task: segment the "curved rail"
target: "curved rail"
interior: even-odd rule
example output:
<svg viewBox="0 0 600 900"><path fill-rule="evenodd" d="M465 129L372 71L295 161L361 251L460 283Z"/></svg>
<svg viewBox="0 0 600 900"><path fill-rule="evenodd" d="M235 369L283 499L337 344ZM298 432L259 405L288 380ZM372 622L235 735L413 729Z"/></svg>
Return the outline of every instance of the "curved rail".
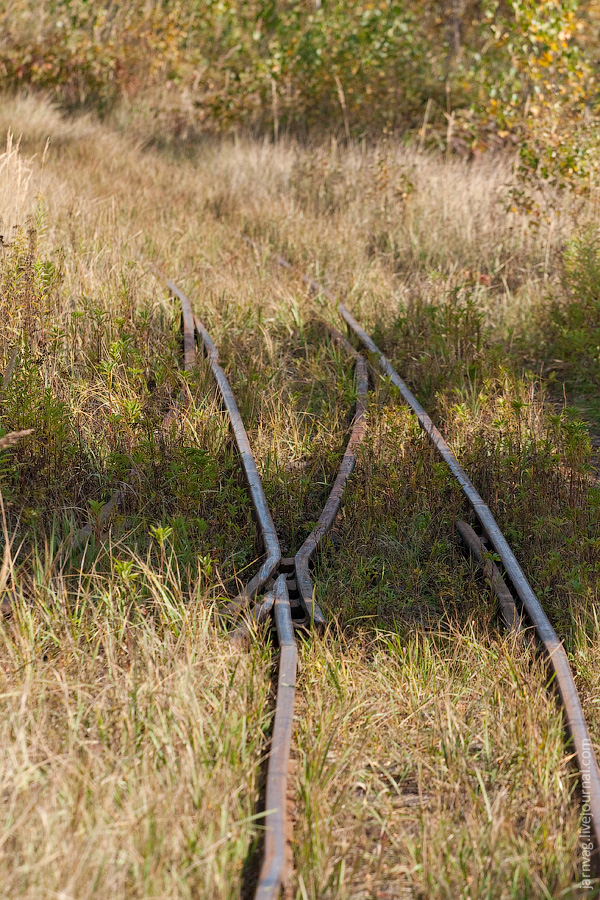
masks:
<svg viewBox="0 0 600 900"><path fill-rule="evenodd" d="M281 550L275 527L269 510L261 480L242 419L226 375L219 363L218 350L198 317L193 315L196 330L201 338L208 360L230 420L255 509L266 557L258 572L222 610L224 616L234 617L250 602L273 575L281 562ZM333 338L345 348L355 360L357 383L357 404L350 436L334 484L315 528L306 539L295 557L297 584L302 605L310 622L317 627L324 627L325 619L314 596L314 589L310 573L310 563L322 539L332 527L340 509L343 492L356 463L357 449L364 439L366 429L365 406L368 389L368 377L366 361L336 329L326 326ZM184 304L191 309L190 301L181 289L169 279L164 278L169 290Z"/></svg>
<svg viewBox="0 0 600 900"><path fill-rule="evenodd" d="M363 442L366 432L366 400L368 392L368 371L365 359L337 329L327 323L323 323L330 335L355 361L355 369L357 384L357 395L356 408L350 435L334 484L314 530L306 539L294 558L295 564L297 584L302 605L309 620L312 624L323 627L326 622L314 596L314 588L310 574L310 563L321 541L333 525L341 507L343 492L356 464L358 447ZM301 275L302 280L314 291L335 299L328 291L308 276ZM275 255L275 260L279 266L291 271L295 271L293 266L282 256ZM243 236L245 243L256 251L263 251L262 246L247 236Z"/></svg>
<svg viewBox="0 0 600 900"><path fill-rule="evenodd" d="M520 617L512 594L506 585L497 567L486 552L486 548L481 538L468 523L458 520L455 524L458 533L472 557L482 569L484 575L489 582L492 590L498 601L500 612L506 628L510 631L521 631Z"/></svg>
<svg viewBox="0 0 600 900"><path fill-rule="evenodd" d="M285 850L287 815L287 779L291 746L296 677L297 655L286 577L284 573L277 578L273 590L267 593L260 608L264 617L273 609L278 637L280 656L273 731L267 772L264 855L255 897L259 900L275 900L281 885L285 863ZM266 554L266 558L257 574L225 608L225 615L238 613L270 578L281 563L281 552L278 538L244 424L227 378L218 360L218 350L198 317L192 314L194 328L202 340L206 355L229 418L256 513ZM180 288L169 279L165 279L167 286L191 312L190 301Z"/></svg>
<svg viewBox="0 0 600 900"><path fill-rule="evenodd" d="M459 484L490 543L500 558L507 576L533 625L537 635L548 655L556 677L556 683L566 716L567 726L572 738L577 762L585 788L586 801L591 815L597 856L600 846L600 773L580 700L566 653L493 515L460 465L448 444L418 401L381 351L343 304L338 304L339 313L367 350L377 358L381 369L399 391L403 399L413 411L423 429Z"/></svg>
<svg viewBox="0 0 600 900"><path fill-rule="evenodd" d="M196 315L191 312L191 303L182 290L169 279L165 278L166 283L170 290L189 308L193 326L201 338L209 364L228 414L257 517L266 557L259 571L243 589L234 600L230 601L223 611L225 615L235 614L252 599L277 568L281 559L281 551L277 534L269 509L260 477L244 425L232 391L226 376L219 362L218 351L207 331Z"/></svg>
<svg viewBox="0 0 600 900"><path fill-rule="evenodd" d="M231 616L237 614L258 592L276 570L281 560L281 551L277 534L269 509L260 477L244 425L232 391L227 378L219 363L218 350L198 317L192 314L195 329L201 338L209 364L228 414L258 520L259 528L266 556L258 572L236 597L225 606L222 614ZM165 278L167 286L180 300L191 308L190 301L181 289L169 279Z"/></svg>
<svg viewBox="0 0 600 900"><path fill-rule="evenodd" d="M282 883L286 860L287 800L287 780L291 747L297 659L297 649L286 573L276 574L284 561L289 567L290 560L282 561L280 545L245 427L227 378L219 363L218 350L201 321L192 313L194 327L202 341L209 364L229 417L256 513L266 555L259 571L234 599L225 606L223 613L233 618L273 578L273 587L267 592L255 614L256 620L264 620L273 609L280 651L278 683L273 731L267 769L264 854L255 896L259 900L276 900ZM337 329L325 325L333 339L343 347L354 360L357 383L357 401L350 434L337 476L315 528L306 539L293 560L295 583L301 604L309 622L314 626L324 626L325 619L316 601L309 565L322 539L332 526L340 509L343 492L356 463L358 447L364 439L366 431L366 401L368 390L368 373L366 361ZM190 301L181 289L166 277L168 289L181 300L182 309L191 310Z"/></svg>
<svg viewBox="0 0 600 900"><path fill-rule="evenodd" d="M198 318L194 316L195 326L202 340L211 369L229 417L256 513L266 557L258 572L233 600L226 605L223 611L223 615L235 615L251 600L274 573L281 561L281 550L276 530L269 509L260 477L244 425L232 391L226 376L218 361L218 352L208 333Z"/></svg>
<svg viewBox="0 0 600 900"><path fill-rule="evenodd" d="M355 368L357 383L357 395L356 408L352 428L339 470L328 498L315 528L304 542L295 557L296 578L302 604L310 621L320 625L324 620L322 614L314 598L314 589L310 575L309 565L322 539L332 527L340 509L344 490L356 464L358 447L363 442L366 432L366 402L368 390L368 373L366 361L338 331L328 326L329 331L333 338L355 358Z"/></svg>
<svg viewBox="0 0 600 900"><path fill-rule="evenodd" d="M448 444L427 413L381 351L344 305L340 303L331 291L309 276L297 271L287 259L275 253L274 258L278 265L297 274L311 291L322 294L337 305L338 312L366 349L377 358L380 368L399 391L403 399L415 414L421 426L455 478L489 541L501 560L509 581L534 627L535 632L550 661L565 714L567 729L571 736L585 795L584 811L591 816L594 842L594 861L597 869L600 864L600 772L580 700L565 650L490 510L459 463ZM507 623L515 623L515 616L505 596L506 604L503 614ZM495 578L496 572L506 588L496 566L490 571L493 589L500 586ZM255 248L262 248L247 237L246 242Z"/></svg>
<svg viewBox="0 0 600 900"><path fill-rule="evenodd" d="M188 372L192 370L196 361L196 347L193 312L188 298L183 295L176 293L181 303L184 358L184 371ZM184 389L182 389L176 402L163 420L163 429L168 428L175 420L179 412L183 397Z"/></svg>

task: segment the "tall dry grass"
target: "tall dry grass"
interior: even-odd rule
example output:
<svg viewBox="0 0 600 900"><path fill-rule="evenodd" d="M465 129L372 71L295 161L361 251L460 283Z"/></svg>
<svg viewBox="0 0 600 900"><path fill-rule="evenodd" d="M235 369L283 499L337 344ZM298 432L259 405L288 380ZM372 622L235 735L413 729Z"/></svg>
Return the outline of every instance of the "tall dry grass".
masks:
<svg viewBox="0 0 600 900"><path fill-rule="evenodd" d="M0 201L2 205L3 215L1 226L4 240L9 240L13 230L23 219L29 210L31 199L30 185L32 173L31 164L19 153L19 141L16 141L12 132L9 128L6 133L6 148L0 155Z"/></svg>
<svg viewBox="0 0 600 900"><path fill-rule="evenodd" d="M239 890L244 858L261 824L255 812L264 737L269 722L268 655L257 646L243 658L215 632L203 594L183 596L174 571L150 572L143 560L134 560L131 568L105 576L84 571L73 586L40 563L36 581L15 604L15 613L0 629L2 669L2 734L3 836L0 858L4 896L28 897L231 897ZM146 599L140 603L139 580L147 579Z"/></svg>

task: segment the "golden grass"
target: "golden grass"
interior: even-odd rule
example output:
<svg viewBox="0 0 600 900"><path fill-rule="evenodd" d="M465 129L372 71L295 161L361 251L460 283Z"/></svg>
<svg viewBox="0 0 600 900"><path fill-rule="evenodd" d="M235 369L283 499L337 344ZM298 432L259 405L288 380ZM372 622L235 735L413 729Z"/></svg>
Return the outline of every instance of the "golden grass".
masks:
<svg viewBox="0 0 600 900"><path fill-rule="evenodd" d="M2 667L2 734L3 836L0 860L4 895L26 897L230 897L237 887L248 842L257 829L254 806L264 730L269 721L267 656L256 647L242 658L210 626L211 607L195 597L182 598L173 577L151 575L152 594L140 608L132 579L87 576L69 593L70 606L65 605L66 584L41 572L34 605L16 603L18 610L0 632Z"/></svg>
<svg viewBox="0 0 600 900"><path fill-rule="evenodd" d="M360 640L307 647L303 656L302 695L298 717L297 782L299 801L297 813L298 881L310 897L484 897L563 896L573 884L577 855L577 816L572 795L573 779L565 758L560 714L543 689L544 676L539 664L515 639L488 640L471 626L427 635L381 635L365 650Z"/></svg>
<svg viewBox="0 0 600 900"><path fill-rule="evenodd" d="M30 164L24 160L19 152L19 142L15 140L12 131L8 130L6 134L6 148L0 155L0 200L3 212L1 223L4 239L9 240L13 229L22 219L24 208L29 198L32 169Z"/></svg>

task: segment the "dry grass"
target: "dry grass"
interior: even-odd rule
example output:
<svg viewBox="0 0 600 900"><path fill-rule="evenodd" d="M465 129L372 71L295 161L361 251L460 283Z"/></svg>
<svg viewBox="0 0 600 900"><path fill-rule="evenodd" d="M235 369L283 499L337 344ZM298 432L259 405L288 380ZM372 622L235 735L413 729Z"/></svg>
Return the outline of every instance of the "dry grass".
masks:
<svg viewBox="0 0 600 900"><path fill-rule="evenodd" d="M3 837L0 858L4 896L28 897L230 897L238 888L246 847L257 829L254 806L264 732L269 720L267 655L257 648L241 659L210 625L211 607L195 596L183 598L173 570L154 575L140 560L125 575L103 578L92 573L72 588L40 567L35 604L16 603L18 610L0 632L2 667L2 743ZM147 574L148 594L141 606L135 581Z"/></svg>
<svg viewBox="0 0 600 900"><path fill-rule="evenodd" d="M488 640L471 626L427 635L416 633L402 640L396 634L379 636L365 651L361 641L306 648L303 659L303 699L298 716L298 880L310 897L478 897L567 896L576 877L577 827L572 793L573 779L564 755L560 714L543 689L544 673L523 646L511 640Z"/></svg>
<svg viewBox="0 0 600 900"><path fill-rule="evenodd" d="M286 552L294 552L315 520L339 459L354 390L349 362L321 333L318 318L336 319L333 308L242 242L243 229L339 287L437 415L504 526L570 647L597 741L600 734L596 679L597 517L583 443L549 415L546 388L510 357L511 328L535 342L562 278L560 259L566 237L596 216L593 202L555 205L537 228L518 212L506 213L513 161L487 158L470 165L395 146L314 148L233 141L162 154L89 119L66 121L48 103L32 98L3 99L0 122L22 138L0 173L0 192L22 229L3 253L0 353L5 372L17 347L18 359L2 397L2 428L35 434L0 455L7 525L12 543L4 565L7 590L19 593L19 612L0 626L3 709L1 881L10 897L233 897L247 894L257 856L259 771L268 725L269 653L255 646L246 657L235 653L210 623L212 606L252 567L258 551L247 496L228 432L203 365L188 379L189 406L173 433L159 441L155 427L180 385L176 311L139 256L153 258L186 288L221 352L244 416ZM369 440L317 579L322 605L339 619L340 631L304 647L295 738L297 812L293 885L297 897L558 897L576 891L579 864L577 802L559 715L538 659L495 634L493 604L453 541L453 520L465 512L454 488L386 384L377 382L369 410ZM129 500L112 523L112 541L73 550L70 538L124 479L132 486Z"/></svg>
<svg viewBox="0 0 600 900"><path fill-rule="evenodd" d="M15 142L13 134L9 129L6 133L6 148L0 155L0 202L2 203L3 217L0 224L3 231L3 237L8 238L13 230L19 223L30 195L31 167L22 157L19 152L19 141Z"/></svg>

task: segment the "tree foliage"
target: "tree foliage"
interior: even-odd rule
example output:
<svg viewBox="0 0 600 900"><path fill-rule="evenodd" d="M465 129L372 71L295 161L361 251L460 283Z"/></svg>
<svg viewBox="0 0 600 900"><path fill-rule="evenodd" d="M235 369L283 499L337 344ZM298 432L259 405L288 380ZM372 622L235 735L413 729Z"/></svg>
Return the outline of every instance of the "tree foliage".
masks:
<svg viewBox="0 0 600 900"><path fill-rule="evenodd" d="M521 144L523 165L544 177L576 179L596 167L595 143L590 125L596 108L595 42L600 6L595 0L389 0L349 3L338 0L170 0L160 3L140 0L102 5L83 0L14 0L4 17L0 47L0 70L7 85L33 85L51 91L67 106L94 105L105 111L122 101L150 110L165 134L244 128L302 135L323 128L354 136L421 129L422 138L466 153L513 142Z"/></svg>

